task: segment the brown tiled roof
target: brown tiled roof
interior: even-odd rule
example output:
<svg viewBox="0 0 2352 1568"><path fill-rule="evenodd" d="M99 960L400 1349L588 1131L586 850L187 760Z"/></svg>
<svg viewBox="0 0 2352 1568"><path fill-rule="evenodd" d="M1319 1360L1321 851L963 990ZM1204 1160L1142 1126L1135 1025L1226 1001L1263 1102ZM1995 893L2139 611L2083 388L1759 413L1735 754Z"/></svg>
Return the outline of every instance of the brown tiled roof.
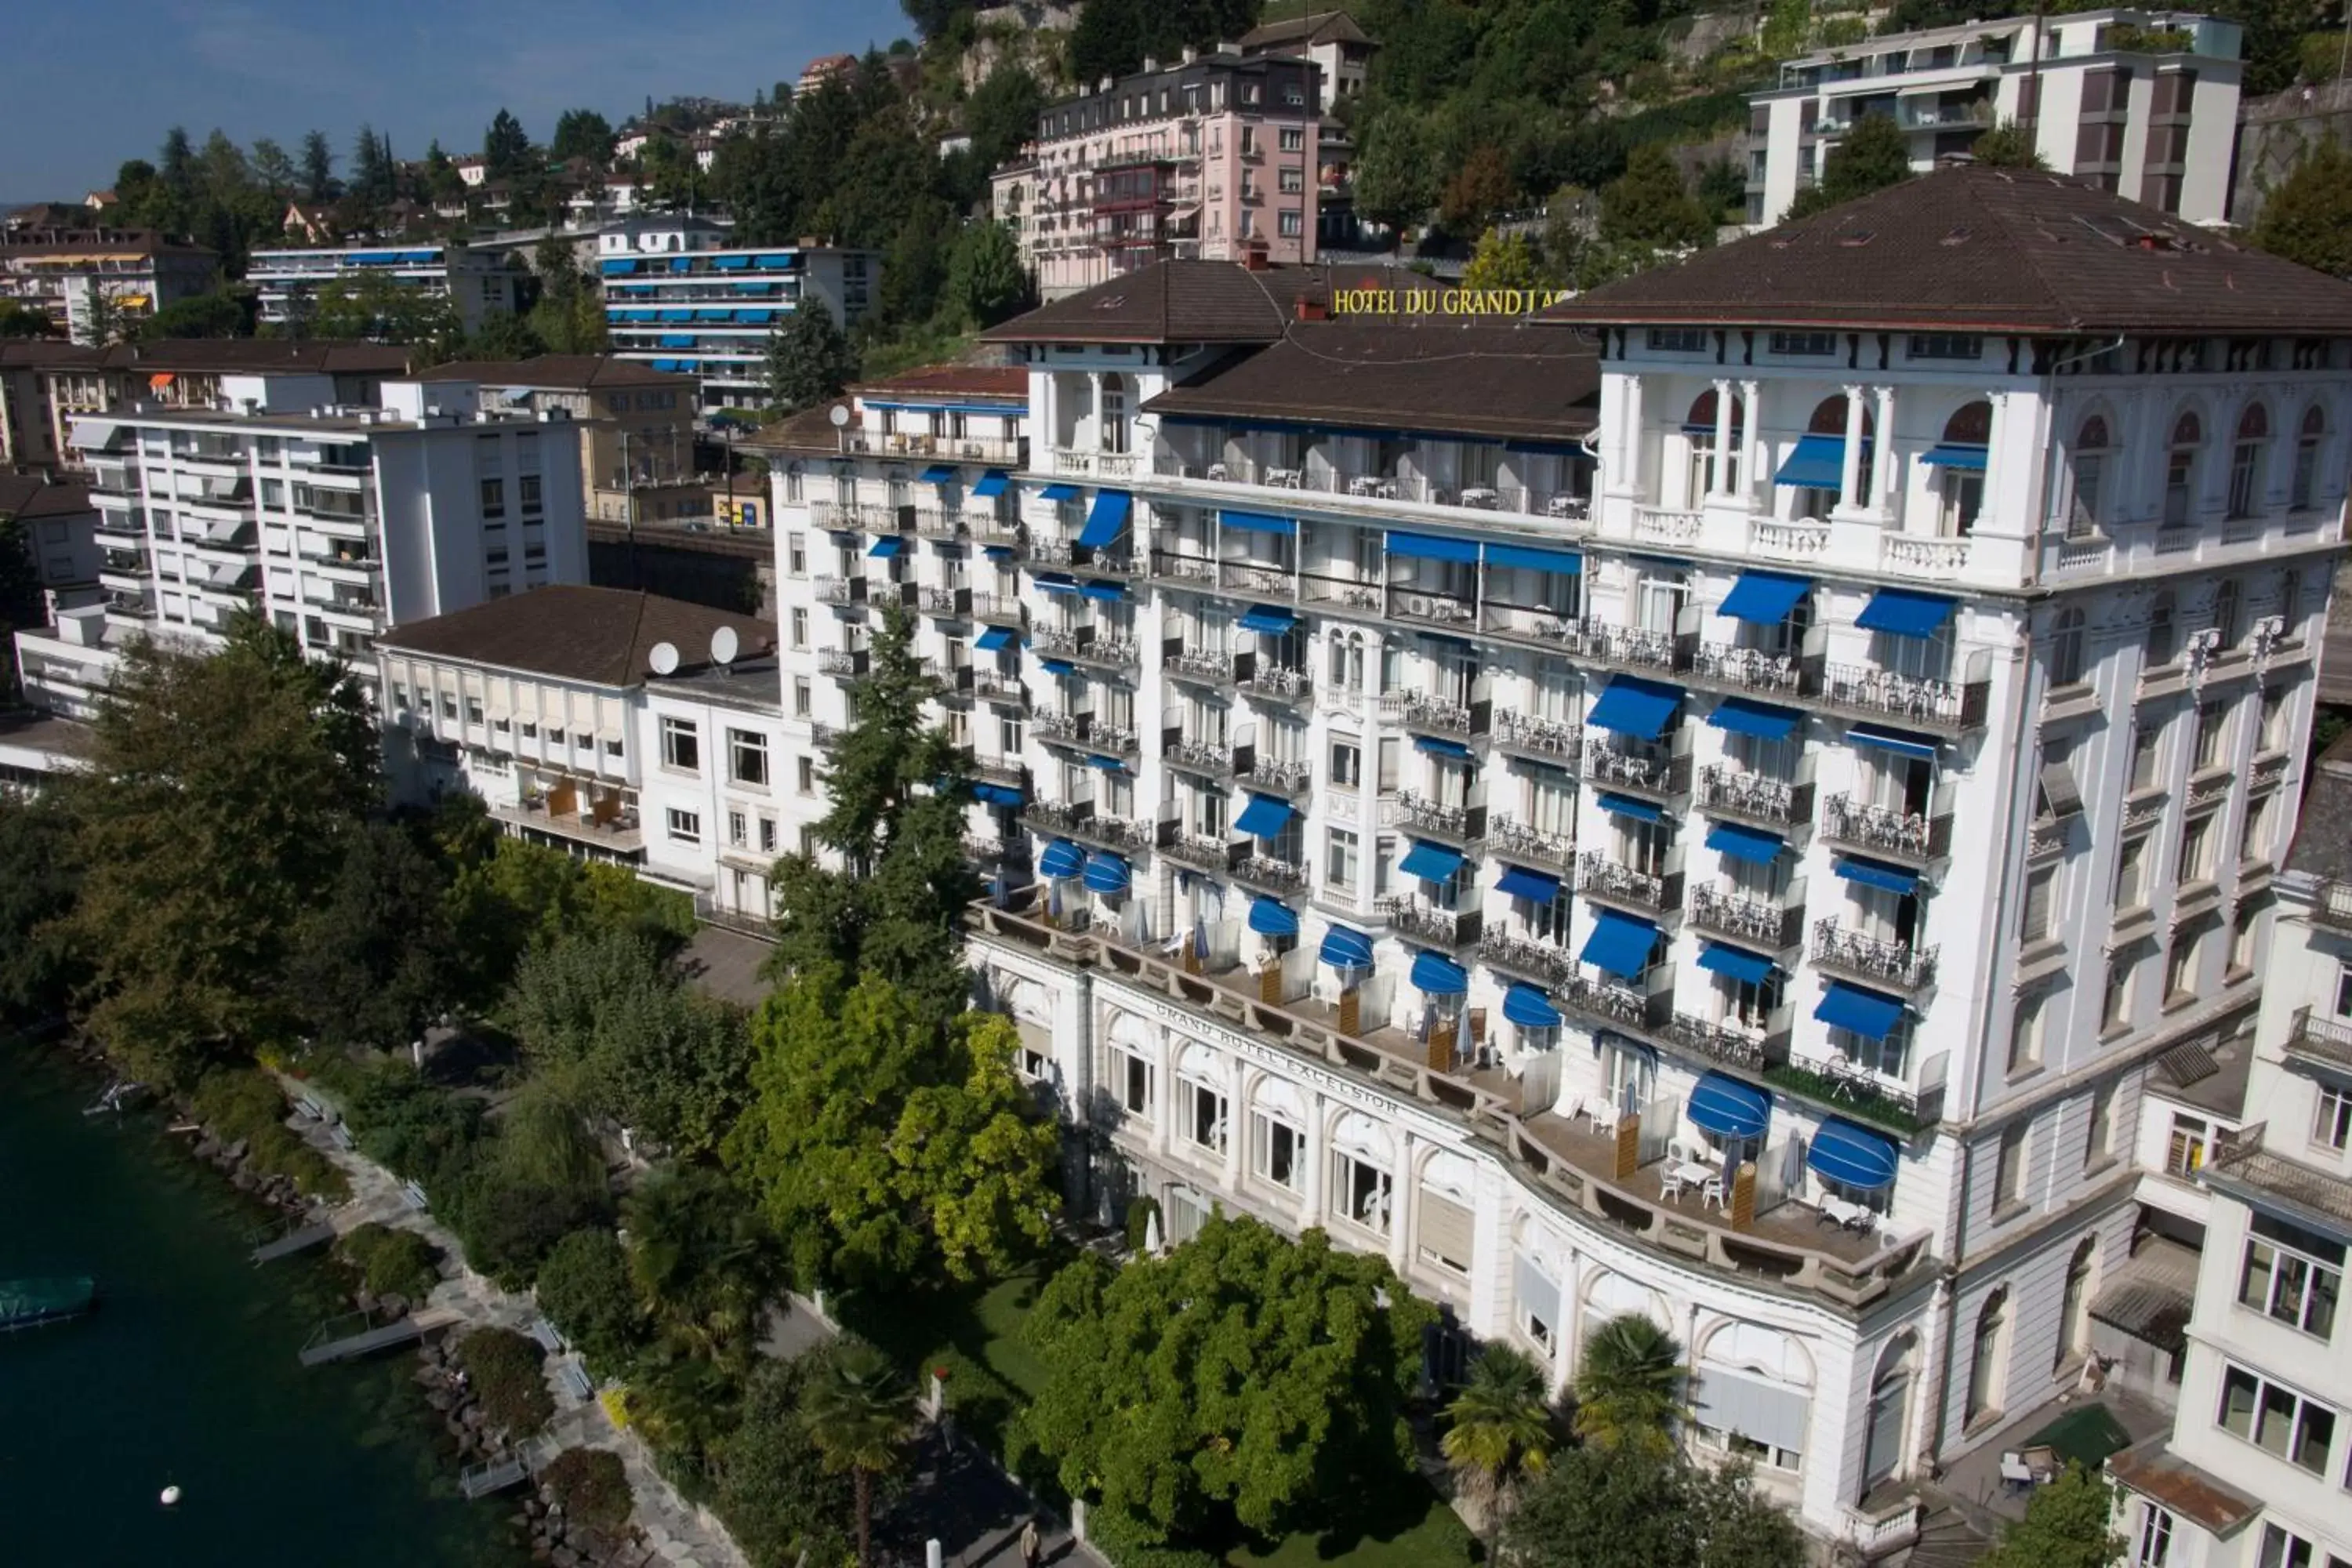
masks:
<svg viewBox="0 0 2352 1568"><path fill-rule="evenodd" d="M2106 1461L2107 1473L2124 1486L2151 1499L2176 1514L2184 1516L2210 1532L2224 1533L2246 1522L2259 1511L2263 1504L2169 1451L2166 1436L2158 1436L2112 1456Z"/></svg>
<svg viewBox="0 0 2352 1568"><path fill-rule="evenodd" d="M840 451L839 433L829 417L835 404L831 401L797 411L736 441L738 447L751 451L778 451L830 454ZM862 426L854 410L845 430L857 431Z"/></svg>
<svg viewBox="0 0 2352 1568"><path fill-rule="evenodd" d="M51 482L40 475L0 473L0 517L12 515L29 518L72 515L93 511L85 485L79 482Z"/></svg>
<svg viewBox="0 0 2352 1568"><path fill-rule="evenodd" d="M894 396L953 396L961 398L1013 399L1025 404L1028 392L1028 372L1024 366L940 364L919 367L858 385L854 390L861 395L887 400Z"/></svg>
<svg viewBox="0 0 2352 1568"><path fill-rule="evenodd" d="M76 344L64 339L33 339L0 340L0 369L23 368L44 368L100 364L104 357L101 351L92 346Z"/></svg>
<svg viewBox="0 0 2352 1568"><path fill-rule="evenodd" d="M1538 325L1437 317L1402 317L1392 320L1295 323L1285 340L1255 352L1244 352L1150 400L1144 407L1154 415L1265 418L1361 428L1458 432L1512 439L1574 440L1592 429L1597 418L1600 370L1595 346L1576 334Z"/></svg>
<svg viewBox="0 0 2352 1568"><path fill-rule="evenodd" d="M1576 323L1829 324L1845 328L2057 333L2352 333L2352 285L2261 252L2067 176L1968 165L1941 168L1815 216L1696 254L1684 262L1608 284L1545 311L1546 319Z"/></svg>
<svg viewBox="0 0 2352 1568"><path fill-rule="evenodd" d="M982 341L1000 342L1049 342L1205 343L1272 342L1281 335L1297 296L1325 289L1322 270L1313 267L1272 268L1257 272L1226 261L1167 260L1089 288L982 332Z"/></svg>
<svg viewBox="0 0 2352 1568"><path fill-rule="evenodd" d="M583 390L622 385L654 385L685 389L695 385L693 378L655 369L646 363L610 355L574 355L549 354L519 361L486 362L458 362L436 366L426 374L431 380L469 382L494 386L529 386Z"/></svg>
<svg viewBox="0 0 2352 1568"><path fill-rule="evenodd" d="M1245 52L1268 49L1279 46L1337 41L1346 43L1367 43L1371 41L1349 14L1340 9L1308 14L1288 20L1264 24L1250 30L1237 40L1237 47Z"/></svg>
<svg viewBox="0 0 2352 1568"><path fill-rule="evenodd" d="M413 350L400 345L331 340L207 339L204 340L164 340L112 345L104 352L103 366L115 370L243 374L266 372L401 375L408 372Z"/></svg>
<svg viewBox="0 0 2352 1568"><path fill-rule="evenodd" d="M744 659L774 647L775 626L749 616L635 591L579 585L551 585L394 628L377 638L380 646L396 650L611 687L635 687L648 678L650 651L659 643L671 643L681 654L681 671L708 664L711 635L722 626L733 627Z"/></svg>

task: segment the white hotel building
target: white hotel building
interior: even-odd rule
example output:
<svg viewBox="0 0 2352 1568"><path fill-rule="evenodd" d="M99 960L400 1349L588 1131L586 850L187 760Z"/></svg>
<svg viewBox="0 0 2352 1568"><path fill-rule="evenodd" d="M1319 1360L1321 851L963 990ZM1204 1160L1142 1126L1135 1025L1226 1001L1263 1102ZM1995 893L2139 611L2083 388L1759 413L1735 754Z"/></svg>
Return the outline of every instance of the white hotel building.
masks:
<svg viewBox="0 0 2352 1568"><path fill-rule="evenodd" d="M973 817L1007 890L971 921L975 983L1018 1020L1073 1131L1075 1197L1091 1210L1150 1194L1181 1240L1213 1205L1381 1251L1471 1334L1522 1343L1565 1385L1590 1323L1638 1310L1672 1327L1694 1358L1698 1440L1747 1453L1815 1533L1883 1552L1919 1528L1915 1489L2021 1427L2083 1375L2100 1297L2141 1241L2140 1124L2183 1046L2226 1057L2252 1025L2273 865L2293 823L2352 426L2352 290L2068 181L1959 168L1591 294L1530 324L1326 321L1317 272L1171 262L1082 292L995 331L1029 365L1025 462L923 465L846 446L777 468L781 616L808 629L783 637L787 721L845 715L877 593L913 605L988 791Z"/></svg>

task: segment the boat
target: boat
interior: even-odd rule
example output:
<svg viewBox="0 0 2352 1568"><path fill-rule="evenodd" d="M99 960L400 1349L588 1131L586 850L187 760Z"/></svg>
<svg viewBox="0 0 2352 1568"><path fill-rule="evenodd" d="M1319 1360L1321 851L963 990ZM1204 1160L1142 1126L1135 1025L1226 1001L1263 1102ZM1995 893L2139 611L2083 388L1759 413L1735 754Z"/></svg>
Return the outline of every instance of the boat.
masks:
<svg viewBox="0 0 2352 1568"><path fill-rule="evenodd" d="M89 1277L58 1277L0 1280L0 1331L13 1331L72 1318L92 1310L96 1300L96 1281Z"/></svg>

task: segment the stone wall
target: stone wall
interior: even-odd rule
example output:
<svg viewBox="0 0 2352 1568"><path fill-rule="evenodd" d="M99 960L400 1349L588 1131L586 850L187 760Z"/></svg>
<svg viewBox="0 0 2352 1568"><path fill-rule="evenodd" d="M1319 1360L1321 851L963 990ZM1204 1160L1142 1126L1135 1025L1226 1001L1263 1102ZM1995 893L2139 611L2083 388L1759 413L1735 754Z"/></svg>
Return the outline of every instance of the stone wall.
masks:
<svg viewBox="0 0 2352 1568"><path fill-rule="evenodd" d="M2264 98L2245 100L2242 107L2230 209L2231 221L2241 227L2251 226L2259 216L2263 199L2284 179L2309 146L2327 138L2352 145L2352 79L2295 87Z"/></svg>

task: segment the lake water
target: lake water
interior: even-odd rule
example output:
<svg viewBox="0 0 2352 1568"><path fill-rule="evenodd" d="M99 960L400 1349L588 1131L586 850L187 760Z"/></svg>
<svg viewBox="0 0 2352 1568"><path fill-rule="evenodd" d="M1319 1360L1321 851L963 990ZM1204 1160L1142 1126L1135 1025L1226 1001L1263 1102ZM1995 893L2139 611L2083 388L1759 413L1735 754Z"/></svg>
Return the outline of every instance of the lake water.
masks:
<svg viewBox="0 0 2352 1568"><path fill-rule="evenodd" d="M255 1268L246 1259L251 1231L269 1216L162 1138L154 1117L83 1119L79 1109L96 1091L84 1074L50 1057L0 1043L0 1277L87 1274L100 1280L100 1310L79 1321L0 1336L0 1559L14 1568L249 1568L289 1564L360 1568L509 1568L527 1561L510 1538L500 1502L467 1503L456 1493L457 1460L437 1445L406 1352L359 1365L302 1369L297 1352L318 1321L342 1310L322 1253ZM167 1483L183 1488L182 1503L167 1510L157 1499Z"/></svg>

